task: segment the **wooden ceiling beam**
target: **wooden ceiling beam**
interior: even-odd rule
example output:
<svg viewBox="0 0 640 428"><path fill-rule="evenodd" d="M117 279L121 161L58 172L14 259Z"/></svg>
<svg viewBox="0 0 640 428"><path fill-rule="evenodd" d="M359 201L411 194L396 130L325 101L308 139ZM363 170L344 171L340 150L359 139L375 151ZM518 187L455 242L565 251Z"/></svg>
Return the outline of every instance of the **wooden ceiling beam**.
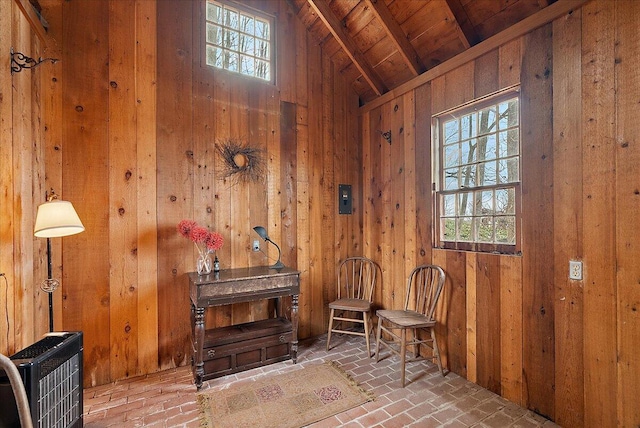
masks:
<svg viewBox="0 0 640 428"><path fill-rule="evenodd" d="M420 86L493 50L516 38L524 35L572 11L580 8L591 0L558 0L549 6L526 18L497 34L483 41L450 59L430 69L418 76L384 94L360 107L360 115L368 112Z"/></svg>
<svg viewBox="0 0 640 428"><path fill-rule="evenodd" d="M383 0L365 0L365 4L368 6L375 16L381 23L387 35L391 40L407 65L415 76L419 75L426 70L426 69L419 56L411 44L406 35L385 4Z"/></svg>
<svg viewBox="0 0 640 428"><path fill-rule="evenodd" d="M381 95L387 91L387 88L365 57L345 31L339 20L331 10L325 0L307 0L310 6L314 9L321 21L325 24L342 48L377 95Z"/></svg>
<svg viewBox="0 0 640 428"><path fill-rule="evenodd" d="M480 38L472 24L460 0L446 0L447 15L449 15L456 25L456 31L466 49L480 42Z"/></svg>

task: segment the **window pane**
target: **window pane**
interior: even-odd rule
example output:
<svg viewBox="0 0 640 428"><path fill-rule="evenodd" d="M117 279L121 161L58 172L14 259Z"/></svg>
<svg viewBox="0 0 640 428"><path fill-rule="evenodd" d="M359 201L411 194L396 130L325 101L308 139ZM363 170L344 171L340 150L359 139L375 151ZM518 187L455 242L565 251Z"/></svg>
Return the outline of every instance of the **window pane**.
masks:
<svg viewBox="0 0 640 428"><path fill-rule="evenodd" d="M255 35L260 38L268 40L270 39L270 32L269 23L258 18L256 18L255 25Z"/></svg>
<svg viewBox="0 0 640 428"><path fill-rule="evenodd" d="M508 217L496 217L496 243L511 244L509 245L515 244L515 217L510 216Z"/></svg>
<svg viewBox="0 0 640 428"><path fill-rule="evenodd" d="M497 182L496 169L496 162L488 162L484 163L478 164L478 186L494 185L498 184Z"/></svg>
<svg viewBox="0 0 640 428"><path fill-rule="evenodd" d="M458 144L454 144L445 146L444 162L444 166L447 167L457 166L460 165L460 152Z"/></svg>
<svg viewBox="0 0 640 428"><path fill-rule="evenodd" d="M475 113L463 116L460 121L461 135L461 139L468 139L476 136L478 132L477 129L477 117Z"/></svg>
<svg viewBox="0 0 640 428"><path fill-rule="evenodd" d="M238 55L236 52L225 51L225 64L224 68L233 71L238 71L239 60Z"/></svg>
<svg viewBox="0 0 640 428"><path fill-rule="evenodd" d="M246 16L248 15L241 14L240 21L240 30L251 35L253 35L254 31L254 19L250 16Z"/></svg>
<svg viewBox="0 0 640 428"><path fill-rule="evenodd" d="M250 57L242 55L240 58L241 58L241 73L247 75L254 75L254 61L253 57Z"/></svg>
<svg viewBox="0 0 640 428"><path fill-rule="evenodd" d="M494 107L490 107L485 109L484 109L479 112L479 130L478 135L482 135L491 132L495 132L496 120L496 112Z"/></svg>
<svg viewBox="0 0 640 428"><path fill-rule="evenodd" d="M470 140L461 142L461 164L467 164L475 162L477 160L476 155L476 151L477 141L474 139Z"/></svg>
<svg viewBox="0 0 640 428"><path fill-rule="evenodd" d="M459 125L457 120L452 120L444 123L444 144L448 144L459 141Z"/></svg>
<svg viewBox="0 0 640 428"><path fill-rule="evenodd" d="M461 168L461 176L460 178L461 182L459 187L476 187L476 165L471 165Z"/></svg>
<svg viewBox="0 0 640 428"><path fill-rule="evenodd" d="M493 217L481 217L475 219L475 223L476 237L477 242L488 243L494 243L494 232Z"/></svg>
<svg viewBox="0 0 640 428"><path fill-rule="evenodd" d="M472 224L472 217L461 217L458 221L458 241L469 242L473 241Z"/></svg>
<svg viewBox="0 0 640 428"><path fill-rule="evenodd" d="M206 17L207 21L209 21L219 23L222 21L222 8L218 5L211 3L207 3L206 13Z"/></svg>
<svg viewBox="0 0 640 428"><path fill-rule="evenodd" d="M474 214L477 216L489 214L492 214L494 211L493 191L489 190L476 192L476 208Z"/></svg>
<svg viewBox="0 0 640 428"><path fill-rule="evenodd" d="M495 189L496 214L502 214L515 215L515 190L512 188L505 189Z"/></svg>
<svg viewBox="0 0 640 428"><path fill-rule="evenodd" d="M456 241L456 220L449 218L447 219L442 219L441 222L441 239L448 241Z"/></svg>
<svg viewBox="0 0 640 428"><path fill-rule="evenodd" d="M491 134L483 137L478 138L478 152L477 157L479 161L493 159L495 159L497 155L496 138L495 134Z"/></svg>
<svg viewBox="0 0 640 428"><path fill-rule="evenodd" d="M511 183L519 181L519 175L518 158L510 158L512 159L500 160L498 163L498 171L500 183Z"/></svg>
<svg viewBox="0 0 640 428"><path fill-rule="evenodd" d="M225 29L224 32L224 37L222 45L225 48L237 51L238 49L239 38L239 34L238 32Z"/></svg>
<svg viewBox="0 0 640 428"><path fill-rule="evenodd" d="M227 27L234 29L238 29L239 27L238 13L237 12L233 10L225 9L225 15L224 13L225 18L224 23Z"/></svg>
<svg viewBox="0 0 640 428"><path fill-rule="evenodd" d="M206 38L207 42L219 45L223 44L222 43L222 29L220 26L209 24L207 24L207 30L206 34L207 34Z"/></svg>
<svg viewBox="0 0 640 428"><path fill-rule="evenodd" d="M505 157L517 155L519 151L519 136L518 129L509 129L511 130L500 132L499 135L499 151L498 155L501 157Z"/></svg>
<svg viewBox="0 0 640 428"><path fill-rule="evenodd" d="M252 37L249 37L245 35L240 35L240 52L245 53L250 55L254 55L254 40L256 40Z"/></svg>
<svg viewBox="0 0 640 428"><path fill-rule="evenodd" d="M500 129L506 129L507 127L511 127L518 126L519 121L518 116L518 99L511 99L513 100L506 101L499 104L499 113L500 117L499 124Z"/></svg>
<svg viewBox="0 0 640 428"><path fill-rule="evenodd" d="M269 43L265 41L261 40L256 40L256 42L257 46L255 55L260 58L269 58L270 53L269 50Z"/></svg>
<svg viewBox="0 0 640 428"><path fill-rule="evenodd" d="M444 186L445 190L454 190L460 188L458 178L459 169L457 168L446 169L444 178L445 184Z"/></svg>
<svg viewBox="0 0 640 428"><path fill-rule="evenodd" d="M442 200L442 211L444 216L446 216L451 217L456 215L455 204L455 200L456 196L454 195L443 195Z"/></svg>
<svg viewBox="0 0 640 428"><path fill-rule="evenodd" d="M207 46L206 61L207 64L219 68L223 68L223 49L217 48L211 46Z"/></svg>
<svg viewBox="0 0 640 428"><path fill-rule="evenodd" d="M470 192L458 193L458 216L471 216L473 213L473 193Z"/></svg>

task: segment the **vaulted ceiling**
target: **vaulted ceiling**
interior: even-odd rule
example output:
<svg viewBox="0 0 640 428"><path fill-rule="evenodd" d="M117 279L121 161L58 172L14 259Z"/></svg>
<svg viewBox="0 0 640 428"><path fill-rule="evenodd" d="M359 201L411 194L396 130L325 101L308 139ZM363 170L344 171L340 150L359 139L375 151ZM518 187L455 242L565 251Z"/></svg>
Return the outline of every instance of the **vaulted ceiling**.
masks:
<svg viewBox="0 0 640 428"><path fill-rule="evenodd" d="M557 0L288 0L300 18L329 55L334 63L353 86L363 104L372 100L498 33L550 5Z"/></svg>

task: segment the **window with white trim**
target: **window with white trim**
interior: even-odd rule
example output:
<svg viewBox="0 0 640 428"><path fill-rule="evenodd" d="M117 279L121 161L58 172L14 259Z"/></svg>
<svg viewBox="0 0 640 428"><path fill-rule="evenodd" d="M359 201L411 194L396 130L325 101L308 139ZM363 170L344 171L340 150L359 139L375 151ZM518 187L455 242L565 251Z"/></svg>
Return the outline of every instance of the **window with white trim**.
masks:
<svg viewBox="0 0 640 428"><path fill-rule="evenodd" d="M273 18L250 9L246 9L234 3L230 4L220 1L206 0L206 19L205 56L207 65L217 68L267 81L273 82L273 45Z"/></svg>
<svg viewBox="0 0 640 428"><path fill-rule="evenodd" d="M520 130L519 93L511 91L434 117L438 152L437 160L436 205L437 226L436 247L485 252L519 253L520 193Z"/></svg>

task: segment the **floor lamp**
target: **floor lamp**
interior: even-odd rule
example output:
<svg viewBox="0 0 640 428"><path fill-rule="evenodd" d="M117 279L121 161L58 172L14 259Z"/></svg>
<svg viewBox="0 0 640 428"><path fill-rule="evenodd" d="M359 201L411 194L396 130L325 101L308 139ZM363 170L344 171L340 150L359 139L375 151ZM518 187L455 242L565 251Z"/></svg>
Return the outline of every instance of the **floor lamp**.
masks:
<svg viewBox="0 0 640 428"><path fill-rule="evenodd" d="M49 330L53 332L53 302L52 293L59 287L59 281L53 278L52 271L51 238L61 237L73 235L84 231L85 229L80 219L73 206L70 202L57 199L57 195L51 190L50 194L45 194L46 202L38 207L35 223L34 232L35 236L41 238L47 238L47 267L48 277L41 284L41 289L48 293L49 313Z"/></svg>

